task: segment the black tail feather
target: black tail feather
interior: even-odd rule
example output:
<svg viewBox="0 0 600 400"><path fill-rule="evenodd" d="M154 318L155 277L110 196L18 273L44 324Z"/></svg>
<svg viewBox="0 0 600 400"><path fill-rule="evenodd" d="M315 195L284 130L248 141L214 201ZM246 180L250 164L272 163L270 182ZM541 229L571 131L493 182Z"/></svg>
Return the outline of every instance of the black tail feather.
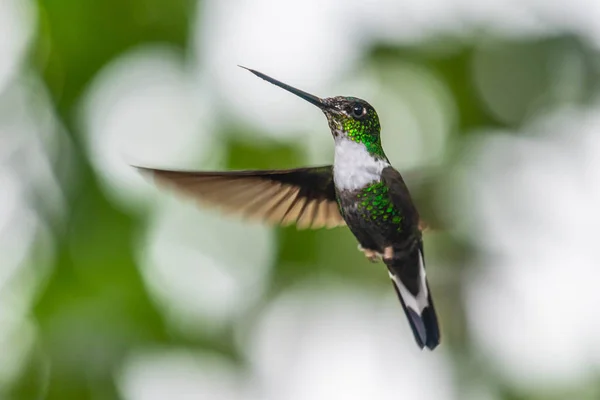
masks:
<svg viewBox="0 0 600 400"><path fill-rule="evenodd" d="M432 350L440 344L440 331L437 317L428 284L426 279L424 262L422 254L422 249L419 245L408 257L394 258L386 262L395 289L414 335L416 341L421 349L427 347Z"/></svg>
<svg viewBox="0 0 600 400"><path fill-rule="evenodd" d="M423 309L420 316L415 310L407 307L398 288L394 281L393 284L414 336L418 346L422 349L426 346L431 350L435 349L439 345L441 337L436 313L430 294L428 297L429 306Z"/></svg>

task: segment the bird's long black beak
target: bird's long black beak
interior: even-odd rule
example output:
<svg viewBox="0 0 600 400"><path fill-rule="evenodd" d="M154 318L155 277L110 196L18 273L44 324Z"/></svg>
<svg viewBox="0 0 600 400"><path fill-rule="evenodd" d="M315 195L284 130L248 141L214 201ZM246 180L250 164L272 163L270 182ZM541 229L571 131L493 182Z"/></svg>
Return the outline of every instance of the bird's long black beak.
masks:
<svg viewBox="0 0 600 400"><path fill-rule="evenodd" d="M255 70L239 65L239 67L243 68L249 71L255 75L269 82L288 91L313 104L322 109L330 108L322 99L318 97L298 89L279 81L264 74Z"/></svg>

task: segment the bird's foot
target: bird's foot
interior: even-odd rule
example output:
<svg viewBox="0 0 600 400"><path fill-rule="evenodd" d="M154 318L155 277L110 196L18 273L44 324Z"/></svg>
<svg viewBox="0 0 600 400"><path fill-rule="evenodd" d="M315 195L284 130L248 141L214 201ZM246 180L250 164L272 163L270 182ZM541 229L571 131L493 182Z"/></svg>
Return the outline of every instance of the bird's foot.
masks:
<svg viewBox="0 0 600 400"><path fill-rule="evenodd" d="M378 262L381 258L381 254L373 250L363 248L359 243L358 247L358 251L359 249L365 256L368 260L374 263Z"/></svg>
<svg viewBox="0 0 600 400"><path fill-rule="evenodd" d="M384 260L384 261L388 262L392 260L394 255L393 247L391 246L389 246L385 248L382 257Z"/></svg>

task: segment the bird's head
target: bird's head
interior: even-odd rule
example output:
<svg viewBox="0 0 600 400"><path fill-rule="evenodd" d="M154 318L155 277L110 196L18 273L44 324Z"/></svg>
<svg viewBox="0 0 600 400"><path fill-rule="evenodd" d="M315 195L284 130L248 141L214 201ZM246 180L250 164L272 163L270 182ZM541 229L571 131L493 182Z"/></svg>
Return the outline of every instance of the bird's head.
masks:
<svg viewBox="0 0 600 400"><path fill-rule="evenodd" d="M260 72L247 68L243 67L259 77L298 96L321 109L326 116L333 136L336 141L348 139L358 143L362 143L366 147L367 151L373 155L384 156L381 144L380 133L380 125L378 116L374 108L367 101L357 98L340 96L325 98L322 99L318 97L288 85L272 78Z"/></svg>

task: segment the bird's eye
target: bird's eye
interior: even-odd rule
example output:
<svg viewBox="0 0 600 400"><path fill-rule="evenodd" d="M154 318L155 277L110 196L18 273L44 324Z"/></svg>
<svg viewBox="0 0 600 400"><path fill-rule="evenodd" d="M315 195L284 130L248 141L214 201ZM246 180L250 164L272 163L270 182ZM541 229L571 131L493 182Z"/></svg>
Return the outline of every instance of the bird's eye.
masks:
<svg viewBox="0 0 600 400"><path fill-rule="evenodd" d="M360 118L360 117L364 116L366 110L365 109L361 104L354 104L352 108L352 113L354 117Z"/></svg>

